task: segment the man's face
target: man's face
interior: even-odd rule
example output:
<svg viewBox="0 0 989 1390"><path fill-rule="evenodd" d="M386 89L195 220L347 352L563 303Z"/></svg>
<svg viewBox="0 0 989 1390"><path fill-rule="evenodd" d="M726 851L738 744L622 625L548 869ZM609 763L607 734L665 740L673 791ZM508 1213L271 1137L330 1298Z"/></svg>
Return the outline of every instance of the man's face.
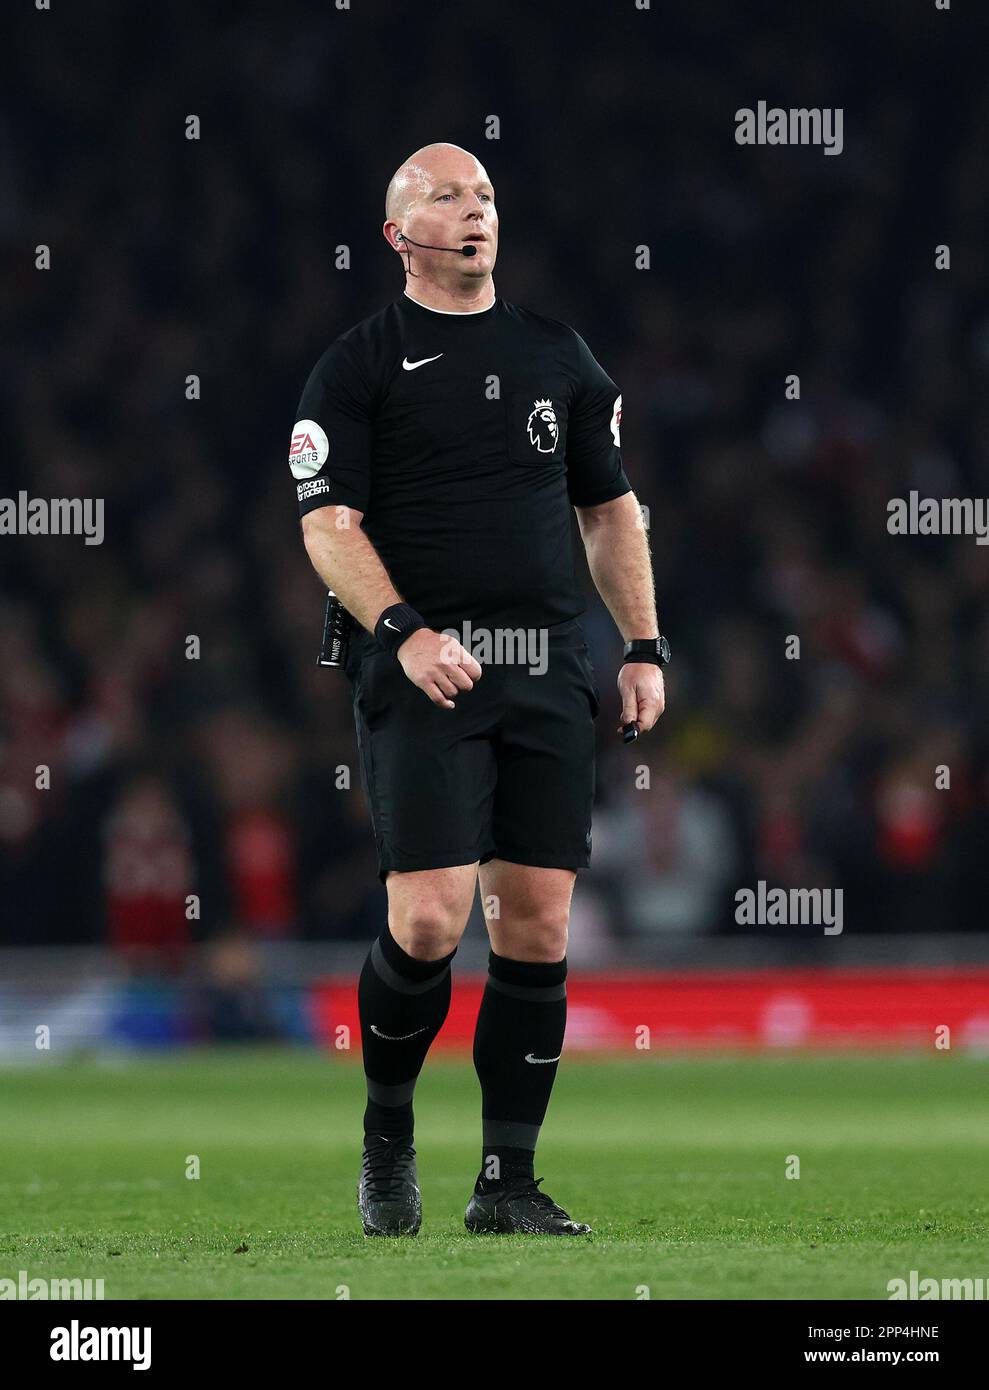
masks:
<svg viewBox="0 0 989 1390"><path fill-rule="evenodd" d="M417 257L428 257L432 267L439 268L436 262L450 262L446 268L471 279L492 273L497 254L498 218L494 200L494 189L482 167L472 161L453 164L433 170L423 170L418 181L418 190L408 210L403 229L413 241L440 247L459 247L473 243L477 249L473 257L455 257L441 251L423 251L412 247L413 268Z"/></svg>

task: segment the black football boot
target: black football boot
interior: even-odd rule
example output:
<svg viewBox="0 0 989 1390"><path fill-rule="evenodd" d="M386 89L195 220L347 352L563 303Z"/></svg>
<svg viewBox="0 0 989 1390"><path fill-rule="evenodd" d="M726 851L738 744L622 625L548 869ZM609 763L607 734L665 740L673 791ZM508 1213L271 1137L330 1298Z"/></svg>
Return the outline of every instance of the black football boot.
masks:
<svg viewBox="0 0 989 1390"><path fill-rule="evenodd" d="M412 1135L397 1139L379 1135L367 1135L364 1142L361 1177L358 1190L359 1208L365 1235L395 1236L417 1234L421 1223L421 1201Z"/></svg>
<svg viewBox="0 0 989 1390"><path fill-rule="evenodd" d="M465 1225L470 1232L496 1234L517 1233L559 1235L583 1235L591 1232L590 1225L576 1222L537 1185L544 1180L524 1177L509 1180L484 1192L479 1178L466 1210Z"/></svg>

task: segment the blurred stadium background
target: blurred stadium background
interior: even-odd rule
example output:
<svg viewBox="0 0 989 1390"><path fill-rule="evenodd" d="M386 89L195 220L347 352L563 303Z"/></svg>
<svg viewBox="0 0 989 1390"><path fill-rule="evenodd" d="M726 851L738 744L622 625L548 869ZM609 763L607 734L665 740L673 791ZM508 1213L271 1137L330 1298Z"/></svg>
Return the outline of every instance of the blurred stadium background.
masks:
<svg viewBox="0 0 989 1390"><path fill-rule="evenodd" d="M989 660L989 550L972 539L889 537L885 506L892 496L989 494L989 313L984 19L886 0L805 8L771 4L456 6L176 3L135 14L116 4L22 12L8 21L16 55L0 131L3 494L106 498L106 541L12 536L0 538L0 1056L36 1056L34 1022L51 1022L58 1050L221 1041L334 1043L339 1022L354 1024L351 983L383 913L344 677L315 667L324 593L303 551L285 454L297 399L311 366L331 338L402 292L401 268L379 235L384 185L402 158L425 141L448 138L477 152L495 181L503 234L495 282L501 296L574 324L623 391L625 468L649 514L661 621L675 646L666 719L638 748L617 744L612 690L621 641L591 586L585 623L603 694L592 870L580 875L573 908L570 1046L631 1049L643 1023L657 1046L929 1043L939 1023L976 1051L989 1045L989 952L986 947ZM844 108L844 149L737 147L733 113L759 102ZM772 886L844 889L844 931L739 926L733 895L763 880ZM457 961L456 1004L440 1043L467 1045L487 946L478 905ZM934 271L936 244L951 244L951 272ZM52 270L34 270L36 244L52 246ZM801 400L783 399L787 374L801 375ZM951 766L951 790L934 789L938 764ZM634 269L639 244L651 246L652 269ZM184 138L187 115L201 117L202 139ZM185 399L187 375L201 376L201 400ZM783 657L788 635L801 636L800 660ZM51 790L35 789L38 765L51 766ZM185 659L187 635L201 638L201 660ZM488 116L500 117L500 140L483 138Z"/></svg>

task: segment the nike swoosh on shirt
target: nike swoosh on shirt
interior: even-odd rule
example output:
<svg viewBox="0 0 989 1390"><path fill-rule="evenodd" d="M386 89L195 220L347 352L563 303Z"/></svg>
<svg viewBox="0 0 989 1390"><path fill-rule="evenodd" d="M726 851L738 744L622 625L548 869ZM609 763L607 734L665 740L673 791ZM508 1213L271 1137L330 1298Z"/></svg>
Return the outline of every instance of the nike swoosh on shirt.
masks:
<svg viewBox="0 0 989 1390"><path fill-rule="evenodd" d="M395 1036L388 1035L384 1033L373 1024L369 1027L375 1035L383 1039L393 1041L399 1041L406 1040L423 1032L428 1030L427 1026L407 1035Z"/></svg>
<svg viewBox="0 0 989 1390"><path fill-rule="evenodd" d="M562 1055L552 1058L539 1058L534 1056L530 1053L525 1056L524 1060L528 1063L538 1064L539 1063L550 1063L555 1062L561 1059Z"/></svg>
<svg viewBox="0 0 989 1390"><path fill-rule="evenodd" d="M410 371L414 370L420 366L433 361L437 360L445 354L440 353L434 357L425 358L415 362L410 362L407 357L403 359L403 367L406 371Z"/></svg>

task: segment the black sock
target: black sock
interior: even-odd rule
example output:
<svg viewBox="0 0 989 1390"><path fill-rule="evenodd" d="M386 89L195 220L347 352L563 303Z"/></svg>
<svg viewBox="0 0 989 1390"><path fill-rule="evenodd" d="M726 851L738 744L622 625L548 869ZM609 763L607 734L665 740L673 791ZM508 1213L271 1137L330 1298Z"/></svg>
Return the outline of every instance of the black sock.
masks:
<svg viewBox="0 0 989 1390"><path fill-rule="evenodd" d="M360 976L358 995L364 1065L369 1097L364 1117L365 1134L383 1134L393 1139L414 1133L413 1095L415 1084L431 1044L447 1016L451 994L450 964L457 949L437 960L423 961L410 957L393 938L386 924L370 951Z"/></svg>
<svg viewBox="0 0 989 1390"><path fill-rule="evenodd" d="M482 1188L517 1177L532 1177L535 1145L547 1109L563 1044L566 1020L566 959L553 963L517 962L497 955L489 952L489 973L478 1016L473 1049L474 1064L481 1084L483 1137L481 1175Z"/></svg>

